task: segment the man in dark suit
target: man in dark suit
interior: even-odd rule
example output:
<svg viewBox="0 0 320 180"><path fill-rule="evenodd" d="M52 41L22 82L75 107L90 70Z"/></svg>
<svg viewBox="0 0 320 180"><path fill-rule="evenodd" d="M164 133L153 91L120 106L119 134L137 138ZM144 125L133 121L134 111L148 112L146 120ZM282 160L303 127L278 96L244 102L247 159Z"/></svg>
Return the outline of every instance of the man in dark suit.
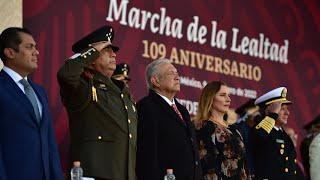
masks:
<svg viewBox="0 0 320 180"><path fill-rule="evenodd" d="M139 121L138 126L138 139L137 162L137 174L138 180L162 180L166 173L166 169L173 169L173 173L177 179L190 180L197 180L202 179L199 157L195 137L194 128L190 120L189 114L186 108L177 102L174 97L180 90L180 85L178 72L168 59L160 59L154 61L147 66L146 71L146 78L149 94L137 103Z"/></svg>
<svg viewBox="0 0 320 180"><path fill-rule="evenodd" d="M72 49L76 54L69 59L60 69L58 73L58 79L61 91L61 95L62 101L67 110L69 119L69 126L71 138L70 153L70 166L75 161L80 161L84 172L84 176L93 177L96 179L131 180L135 180L137 126L137 115L134 101L126 85L121 81L116 80L111 77L116 67L116 52L120 49L112 44L114 34L114 29L110 26L103 26L81 39L72 46Z"/></svg>
<svg viewBox="0 0 320 180"><path fill-rule="evenodd" d="M36 48L36 44L31 34L27 29L21 28L6 28L0 36L0 56L4 63L4 67L0 74L0 112L1 116L0 121L0 180L20 179L37 180L62 180L62 173L60 160L55 140L53 126L46 95L43 88L33 83L27 76L31 73L38 67L37 60L39 53Z"/></svg>
<svg viewBox="0 0 320 180"><path fill-rule="evenodd" d="M253 148L252 146L255 175L255 179L284 180L292 180L297 179L297 169L298 167L296 157L296 151L293 143L291 139L288 135L282 128L287 123L289 115L288 105L292 103L286 99L287 89L284 87L279 87L267 93L260 97L255 101L255 105L258 105L263 113L261 122L254 128L252 136L253 142Z"/></svg>

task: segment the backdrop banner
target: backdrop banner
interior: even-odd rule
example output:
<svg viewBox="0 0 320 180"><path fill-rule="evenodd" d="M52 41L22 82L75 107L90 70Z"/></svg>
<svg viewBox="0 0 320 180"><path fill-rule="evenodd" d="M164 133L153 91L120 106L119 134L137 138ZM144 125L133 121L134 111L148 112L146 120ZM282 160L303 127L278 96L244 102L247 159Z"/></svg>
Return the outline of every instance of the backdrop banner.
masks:
<svg viewBox="0 0 320 180"><path fill-rule="evenodd" d="M130 66L130 89L137 101L147 94L147 89L145 81L145 68L148 63L159 58L168 58L178 70L181 78L181 92L176 95L179 101L186 106L192 116L195 115L201 90L209 81L220 80L226 82L230 88L232 103L231 108L235 109L250 98L255 98L276 87L285 86L288 90L288 99L295 103L290 107L289 125L299 132L300 137L304 135L303 125L310 121L320 113L320 73L319 49L320 35L320 4L318 0L298 1L281 0L261 1L248 0L242 1L224 1L208 0L198 1L184 0L177 1L159 0L153 1L141 0L137 1L121 0L42 0L29 0L23 2L23 25L33 32L39 52L39 69L32 75L32 79L46 88L54 122L56 135L63 164L66 169L67 154L69 142L68 123L66 112L60 100L59 88L56 76L59 67L73 55L71 48L72 44L95 29L105 25L112 25L115 29L115 34L114 44L120 47L117 57L117 63L127 62Z"/></svg>

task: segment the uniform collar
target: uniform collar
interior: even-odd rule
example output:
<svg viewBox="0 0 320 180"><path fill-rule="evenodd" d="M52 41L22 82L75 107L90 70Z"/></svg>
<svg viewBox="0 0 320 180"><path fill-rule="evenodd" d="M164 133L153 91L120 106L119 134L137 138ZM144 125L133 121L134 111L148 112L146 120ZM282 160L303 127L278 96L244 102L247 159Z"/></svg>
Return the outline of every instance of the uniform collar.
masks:
<svg viewBox="0 0 320 180"><path fill-rule="evenodd" d="M276 126L272 127L277 131L280 131L278 130L283 131L281 127L279 128Z"/></svg>

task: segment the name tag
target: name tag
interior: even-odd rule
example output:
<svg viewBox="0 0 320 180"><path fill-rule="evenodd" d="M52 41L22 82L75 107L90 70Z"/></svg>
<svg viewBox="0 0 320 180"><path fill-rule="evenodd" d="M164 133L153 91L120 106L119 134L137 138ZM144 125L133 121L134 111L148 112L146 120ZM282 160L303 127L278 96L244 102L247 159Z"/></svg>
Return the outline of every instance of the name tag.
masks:
<svg viewBox="0 0 320 180"><path fill-rule="evenodd" d="M283 145L284 141L285 140L280 139L276 139L277 144L278 143L282 143Z"/></svg>

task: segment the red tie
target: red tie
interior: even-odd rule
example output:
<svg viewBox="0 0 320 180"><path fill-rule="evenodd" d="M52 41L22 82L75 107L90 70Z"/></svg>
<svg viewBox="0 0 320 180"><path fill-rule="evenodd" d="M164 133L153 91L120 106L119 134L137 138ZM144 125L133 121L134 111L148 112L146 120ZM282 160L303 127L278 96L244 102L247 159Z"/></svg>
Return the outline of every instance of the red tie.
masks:
<svg viewBox="0 0 320 180"><path fill-rule="evenodd" d="M171 105L175 112L176 112L183 122L184 122L183 118L181 114L177 108L175 104L173 104Z"/></svg>

